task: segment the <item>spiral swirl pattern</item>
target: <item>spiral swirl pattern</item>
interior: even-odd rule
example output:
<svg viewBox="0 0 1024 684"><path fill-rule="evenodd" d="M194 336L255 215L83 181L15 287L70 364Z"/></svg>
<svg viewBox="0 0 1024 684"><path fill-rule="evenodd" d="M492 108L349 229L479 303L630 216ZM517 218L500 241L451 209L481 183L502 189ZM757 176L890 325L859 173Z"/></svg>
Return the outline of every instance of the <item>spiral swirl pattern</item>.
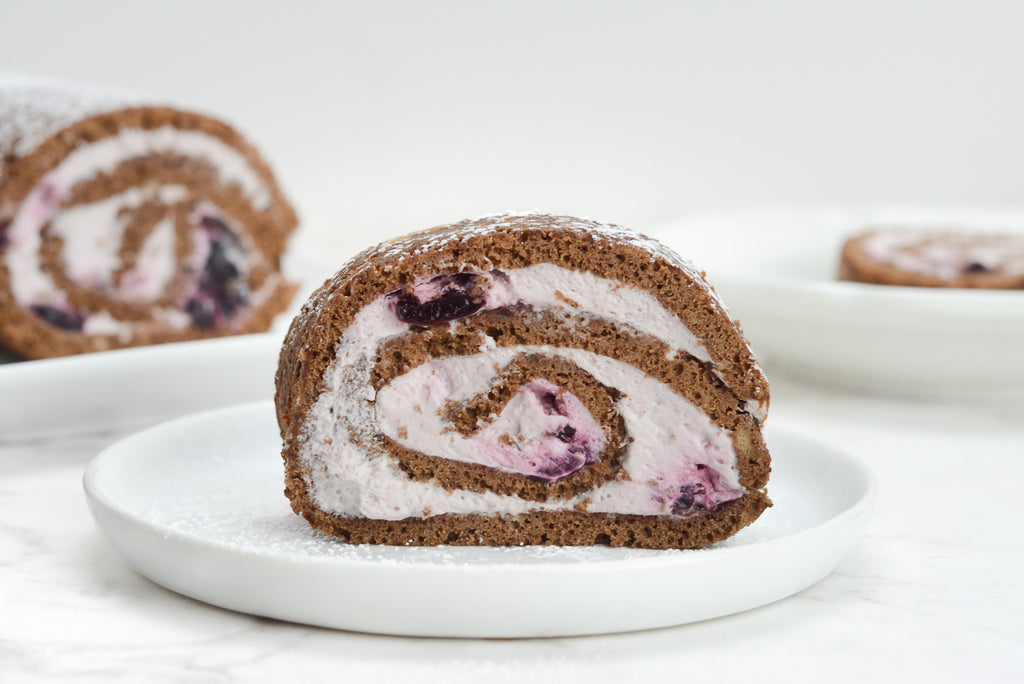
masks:
<svg viewBox="0 0 1024 684"><path fill-rule="evenodd" d="M316 294L293 325L278 373L278 410L293 507L318 528L353 541L424 544L606 543L661 547L699 546L732 534L764 510L769 458L759 431L768 391L737 329L693 270L608 226L558 217L530 215L492 218L417 236L365 253ZM619 275L642 264L657 281ZM663 303L675 297L687 313L681 316Z"/></svg>

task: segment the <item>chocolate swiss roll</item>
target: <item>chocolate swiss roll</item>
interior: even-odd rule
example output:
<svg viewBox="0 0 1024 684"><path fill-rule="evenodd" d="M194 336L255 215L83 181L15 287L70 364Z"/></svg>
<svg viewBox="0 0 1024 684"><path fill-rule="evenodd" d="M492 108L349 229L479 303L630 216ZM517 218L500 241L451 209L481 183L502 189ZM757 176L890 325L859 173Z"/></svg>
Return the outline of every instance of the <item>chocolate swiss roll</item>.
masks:
<svg viewBox="0 0 1024 684"><path fill-rule="evenodd" d="M979 233L946 229L876 228L846 240L841 252L838 274L840 280L877 284L926 287L1005 289L1024 289L1024 234L1006 233Z"/></svg>
<svg viewBox="0 0 1024 684"><path fill-rule="evenodd" d="M13 75L0 75L0 345L28 359L265 330L293 297L296 288L282 277L279 262L297 219L269 169L253 147L228 125L210 117L161 105L144 96Z"/></svg>
<svg viewBox="0 0 1024 684"><path fill-rule="evenodd" d="M276 401L286 473L286 491L293 509L317 529L351 542L408 545L605 544L655 548L693 548L723 540L755 520L770 503L765 491L771 461L760 431L770 399L767 383L738 327L699 272L658 243L620 227L570 217L528 214L491 216L440 227L381 244L358 255L311 297L291 326L280 356Z"/></svg>

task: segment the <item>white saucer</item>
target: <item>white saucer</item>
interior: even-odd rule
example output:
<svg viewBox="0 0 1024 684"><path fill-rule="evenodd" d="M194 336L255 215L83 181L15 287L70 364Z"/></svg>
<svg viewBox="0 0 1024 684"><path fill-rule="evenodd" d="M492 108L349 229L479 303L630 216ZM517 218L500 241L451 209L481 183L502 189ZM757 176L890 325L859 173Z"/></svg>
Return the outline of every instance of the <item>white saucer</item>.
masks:
<svg viewBox="0 0 1024 684"><path fill-rule="evenodd" d="M220 410L173 421L135 435L104 450L89 466L83 479L88 503L99 527L113 545L141 574L172 590L218 606L277 619L341 629L402 635L472 637L530 637L608 633L668 626L720 616L760 606L796 593L825 577L852 548L869 521L875 494L874 478L864 465L841 451L788 430L774 429L767 434L774 461L769 491L775 504L753 525L725 543L697 551L657 551L599 547L428 548L351 545L316 532L291 512L283 491L283 469L273 406L262 403Z"/></svg>
<svg viewBox="0 0 1024 684"><path fill-rule="evenodd" d="M849 236L872 225L939 226L978 231L1024 231L1024 210L930 210L907 208L878 208L861 210L797 209L701 214L658 228L651 232L707 272L708 278L742 326L758 356L769 366L814 379L887 394L928 398L1006 399L1024 397L1024 291L992 291L880 286L835 281L841 243Z"/></svg>
<svg viewBox="0 0 1024 684"><path fill-rule="evenodd" d="M130 427L153 423L214 408L272 398L274 377L283 333L276 332L124 349L52 359L14 362L0 365L0 439L24 439L108 428Z"/></svg>

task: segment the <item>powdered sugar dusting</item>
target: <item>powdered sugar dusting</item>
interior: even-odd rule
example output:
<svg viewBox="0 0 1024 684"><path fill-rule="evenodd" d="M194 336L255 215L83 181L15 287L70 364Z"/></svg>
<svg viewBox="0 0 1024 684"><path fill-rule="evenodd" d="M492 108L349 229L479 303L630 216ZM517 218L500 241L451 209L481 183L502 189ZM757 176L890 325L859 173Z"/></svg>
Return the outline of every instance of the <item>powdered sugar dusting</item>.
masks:
<svg viewBox="0 0 1024 684"><path fill-rule="evenodd" d="M401 260L408 254L428 253L475 236L485 236L502 229L532 229L537 230L554 229L566 231L611 244L625 244L648 252L651 261L662 259L680 268L698 282L704 282L702 275L691 262L684 259L661 243L633 230L614 224L600 222L586 218L553 215L532 211L493 214L452 224L449 229L431 236L421 243L422 235L418 233L396 239L386 244L378 257L383 260ZM412 249L412 243L419 243L416 248Z"/></svg>
<svg viewBox="0 0 1024 684"><path fill-rule="evenodd" d="M0 183L3 182L7 157L24 157L49 138L84 118L136 106L159 106L153 98L131 91L100 87L79 85L58 80L28 75L4 73L0 75Z"/></svg>

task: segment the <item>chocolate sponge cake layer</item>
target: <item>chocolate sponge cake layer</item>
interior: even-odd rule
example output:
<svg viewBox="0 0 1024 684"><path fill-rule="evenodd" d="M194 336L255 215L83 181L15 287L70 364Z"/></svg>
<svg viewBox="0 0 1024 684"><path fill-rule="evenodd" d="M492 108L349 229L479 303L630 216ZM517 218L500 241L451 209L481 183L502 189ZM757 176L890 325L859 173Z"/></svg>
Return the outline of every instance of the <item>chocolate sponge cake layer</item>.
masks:
<svg viewBox="0 0 1024 684"><path fill-rule="evenodd" d="M277 379L277 409L284 445L287 493L294 509L316 528L353 542L393 544L608 544L684 549L721 541L756 519L770 502L765 492L771 462L760 431L768 406L768 386L739 329L698 271L657 243L623 228L570 217L527 214L493 216L441 227L388 242L360 254L312 296L294 322L281 353Z"/></svg>
<svg viewBox="0 0 1024 684"><path fill-rule="evenodd" d="M266 330L296 291L280 274L280 260L297 219L270 170L254 148L229 125L207 116L168 107L134 94L0 74L0 345L30 359Z"/></svg>
<svg viewBox="0 0 1024 684"><path fill-rule="evenodd" d="M704 515L684 518L677 517L597 514L575 511L539 511L517 516L495 516L475 514L455 515L449 514L392 521L336 517L314 510L304 514L313 527L351 543L420 546L480 546L541 545L588 546L597 544L657 549L679 549L700 548L725 539L755 521L764 509L771 505L767 496L760 492L746 502Z"/></svg>

